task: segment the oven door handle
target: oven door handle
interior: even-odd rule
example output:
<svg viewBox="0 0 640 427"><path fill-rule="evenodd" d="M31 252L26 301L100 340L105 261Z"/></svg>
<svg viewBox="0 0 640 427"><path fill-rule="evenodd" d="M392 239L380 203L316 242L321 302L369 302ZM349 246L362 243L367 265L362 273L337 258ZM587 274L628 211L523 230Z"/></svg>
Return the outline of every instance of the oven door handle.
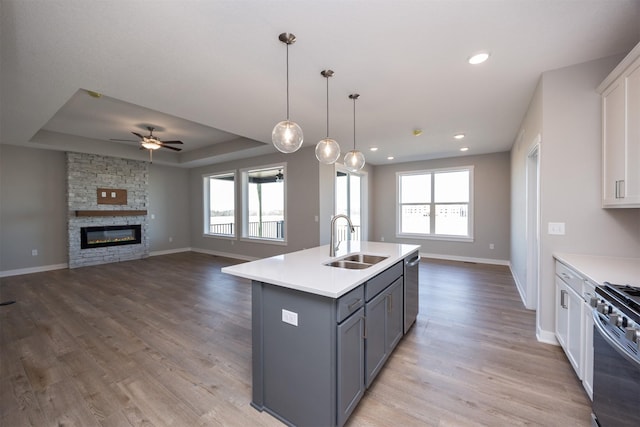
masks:
<svg viewBox="0 0 640 427"><path fill-rule="evenodd" d="M594 309L592 312L595 327L608 344L612 346L617 352L630 362L640 368L640 361L633 357L627 349L616 340L612 337L602 324L603 323L608 323L608 319L601 313Z"/></svg>

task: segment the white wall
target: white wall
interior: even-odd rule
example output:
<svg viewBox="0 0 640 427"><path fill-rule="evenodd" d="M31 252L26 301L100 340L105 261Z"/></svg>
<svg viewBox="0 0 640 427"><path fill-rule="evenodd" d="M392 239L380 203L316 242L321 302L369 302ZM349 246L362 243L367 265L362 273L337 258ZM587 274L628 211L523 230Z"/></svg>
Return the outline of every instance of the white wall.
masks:
<svg viewBox="0 0 640 427"><path fill-rule="evenodd" d="M513 194L524 193L526 154L535 134L542 133L540 157L541 191L540 287L537 318L537 337L544 341L554 341L555 317L553 253L563 252L617 256L640 256L640 209L627 209L609 210L601 208L601 114L600 97L595 90L598 85L617 64L622 57L615 56L544 73L536 94L522 126L525 136L522 143L514 146L511 155ZM519 280L526 280L523 262L526 258L526 241L524 233L524 200L520 197L512 199L512 263ZM567 234L560 236L547 234L548 222L565 222Z"/></svg>
<svg viewBox="0 0 640 427"><path fill-rule="evenodd" d="M510 250L509 234L510 208L510 173L509 152L482 155L455 157L451 158L378 166L374 167L372 191L373 203L372 240L377 241L384 237L384 241L421 245L421 253L434 255L445 258L504 264L508 262ZM436 240L396 238L396 172L421 170L462 166L474 165L474 242L460 242ZM489 248L490 243L494 243L494 249Z"/></svg>

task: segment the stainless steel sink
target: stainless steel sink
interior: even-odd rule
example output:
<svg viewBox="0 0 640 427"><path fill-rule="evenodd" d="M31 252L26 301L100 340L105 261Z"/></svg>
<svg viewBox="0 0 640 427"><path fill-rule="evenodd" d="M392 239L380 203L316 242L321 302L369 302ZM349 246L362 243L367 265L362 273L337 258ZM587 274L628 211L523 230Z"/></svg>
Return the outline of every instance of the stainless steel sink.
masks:
<svg viewBox="0 0 640 427"><path fill-rule="evenodd" d="M364 269L369 267L373 265L371 264L342 260L338 260L340 261L335 261L323 264L328 266L349 269Z"/></svg>
<svg viewBox="0 0 640 427"><path fill-rule="evenodd" d="M383 256L364 254L352 254L337 260L325 263L324 265L341 268L350 269L363 269L368 268L388 258L389 257Z"/></svg>
<svg viewBox="0 0 640 427"><path fill-rule="evenodd" d="M352 261L369 264L371 265L376 264L388 258L389 257L383 256L364 254L353 254L341 259L347 261Z"/></svg>

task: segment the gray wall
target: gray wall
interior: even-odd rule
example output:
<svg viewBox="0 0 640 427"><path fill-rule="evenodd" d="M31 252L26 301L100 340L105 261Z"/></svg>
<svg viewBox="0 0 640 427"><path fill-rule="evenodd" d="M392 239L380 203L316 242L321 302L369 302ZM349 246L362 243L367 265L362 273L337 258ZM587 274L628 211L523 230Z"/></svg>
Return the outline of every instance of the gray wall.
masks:
<svg viewBox="0 0 640 427"><path fill-rule="evenodd" d="M236 256L247 259L266 257L317 246L319 245L319 222L315 222L315 217L320 215L320 173L319 164L315 156L315 147L308 147L287 155L279 153L228 162L191 169L189 181L191 198L190 211L192 217L191 228L191 246L195 250L222 255ZM260 166L287 162L287 189L287 241L286 245L266 242L259 242L207 236L203 232L204 217L203 196L203 175ZM241 211L236 208L236 224L241 222ZM237 184L237 201L241 198L241 186ZM323 187L325 192L329 191Z"/></svg>
<svg viewBox="0 0 640 427"><path fill-rule="evenodd" d="M152 254L171 252L178 250L190 248L190 228L193 215L190 209L189 186L189 173L187 169L151 164L149 170L149 219L148 217L150 244Z"/></svg>
<svg viewBox="0 0 640 427"><path fill-rule="evenodd" d="M526 158L530 144L537 133L542 135L540 155L541 193L540 285L538 307L537 337L545 341L552 341L555 327L554 278L553 254L559 252L615 256L640 256L640 209L601 209L601 100L595 89L622 57L616 56L544 73L536 96L522 124L525 136L520 144L515 145L511 154L513 187L512 194L524 192ZM526 280L526 270L523 263L526 259L526 245L523 217L525 213L524 199L517 197L512 206L512 257L514 273L523 284ZM567 234L560 236L547 234L548 222L565 222Z"/></svg>
<svg viewBox="0 0 640 427"><path fill-rule="evenodd" d="M374 167L373 180L373 209L375 213L372 224L373 228L372 240L379 241L384 237L384 241L415 244L421 245L420 253L455 259L465 259L506 264L509 258L510 184L510 161L508 152L470 156L379 166ZM459 242L436 240L397 238L395 230L396 212L396 172L474 165L474 242ZM495 245L493 250L489 249L490 242Z"/></svg>
<svg viewBox="0 0 640 427"><path fill-rule="evenodd" d="M66 266L68 261L67 244L67 224L66 163L65 152L22 147L0 143L0 275L35 271ZM149 212L157 218L150 221L151 238L150 247L151 252L180 250L189 246L190 205L189 200L188 171L184 169L154 165L150 168L149 199ZM31 256L32 249L38 249L38 256ZM173 237L173 242L168 242L168 237Z"/></svg>
<svg viewBox="0 0 640 427"><path fill-rule="evenodd" d="M30 269L46 266L63 265L67 263L67 213L66 190L66 158L64 152L43 150L0 144L0 272L11 270ZM32 249L38 250L38 256L32 256Z"/></svg>

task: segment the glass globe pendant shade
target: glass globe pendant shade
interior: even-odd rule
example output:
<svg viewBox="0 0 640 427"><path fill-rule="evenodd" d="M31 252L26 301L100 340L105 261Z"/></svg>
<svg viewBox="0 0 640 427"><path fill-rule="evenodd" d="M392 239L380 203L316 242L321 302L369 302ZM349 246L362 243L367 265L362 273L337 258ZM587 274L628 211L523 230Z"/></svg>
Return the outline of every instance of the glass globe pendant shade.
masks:
<svg viewBox="0 0 640 427"><path fill-rule="evenodd" d="M298 150L303 143L303 133L301 127L294 122L287 120L278 123L274 128L272 134L272 143L281 153L292 153Z"/></svg>
<svg viewBox="0 0 640 427"><path fill-rule="evenodd" d="M339 158L340 154L340 147L338 143L334 140L330 138L325 138L317 143L315 150L316 157L321 163L328 164L333 164Z"/></svg>
<svg viewBox="0 0 640 427"><path fill-rule="evenodd" d="M360 170L364 167L365 163L365 158L362 152L355 150L347 152L344 158L344 164L347 169L352 172L356 172Z"/></svg>

